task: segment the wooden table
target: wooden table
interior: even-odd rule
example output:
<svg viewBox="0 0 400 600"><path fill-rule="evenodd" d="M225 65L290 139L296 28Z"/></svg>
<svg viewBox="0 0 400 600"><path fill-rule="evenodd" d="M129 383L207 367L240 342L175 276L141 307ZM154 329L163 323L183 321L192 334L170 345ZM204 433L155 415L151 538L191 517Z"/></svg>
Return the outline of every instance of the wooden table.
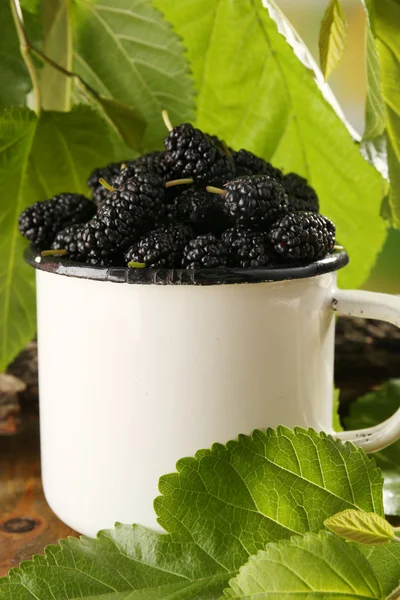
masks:
<svg viewBox="0 0 400 600"><path fill-rule="evenodd" d="M6 575L9 569L16 566L23 560L30 559L33 554L43 553L44 547L70 535L78 535L74 531L60 521L51 510L44 499L40 476L40 465L38 421L37 417L31 417L21 432L15 435L0 437L0 576Z"/></svg>

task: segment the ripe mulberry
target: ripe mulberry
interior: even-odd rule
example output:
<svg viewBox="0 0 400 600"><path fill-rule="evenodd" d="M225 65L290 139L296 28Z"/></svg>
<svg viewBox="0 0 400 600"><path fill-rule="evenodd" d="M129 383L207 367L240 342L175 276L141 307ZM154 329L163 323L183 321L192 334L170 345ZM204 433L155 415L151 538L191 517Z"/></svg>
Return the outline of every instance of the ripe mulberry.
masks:
<svg viewBox="0 0 400 600"><path fill-rule="evenodd" d="M283 176L282 172L263 159L248 151L243 149L236 152L233 150L233 157L235 165L237 177L256 175L267 175L272 178L281 183Z"/></svg>
<svg viewBox="0 0 400 600"><path fill-rule="evenodd" d="M50 247L57 233L70 225L86 222L93 217L96 212L96 205L92 201L81 195L75 194L64 193L53 197L52 199L41 202L36 202L24 211L19 218L19 230L22 235L40 248Z"/></svg>
<svg viewBox="0 0 400 600"><path fill-rule="evenodd" d="M76 232L77 251L74 255L74 260L91 264L98 264L104 266L116 263L118 258L121 254L121 249L126 243L126 236L120 232L115 227L105 224L96 217Z"/></svg>
<svg viewBox="0 0 400 600"><path fill-rule="evenodd" d="M275 180L265 175L261 176L251 176L239 178L227 183L224 187L225 193L224 197L226 206L231 216L236 220L237 224L265 231L278 217L288 211L288 199L282 186Z"/></svg>
<svg viewBox="0 0 400 600"><path fill-rule="evenodd" d="M114 186L115 180L119 174L123 165L127 163L111 163L104 167L95 169L91 174L87 182L88 187L93 191L93 201L99 206L109 197L110 191L103 186L99 181L101 177L112 186Z"/></svg>
<svg viewBox="0 0 400 600"><path fill-rule="evenodd" d="M83 229L84 225L80 224L76 224L66 228L57 234L51 247L52 249L59 250L66 250L68 254L67 255L68 260L75 261L80 261L81 259L78 249L78 236L79 232Z"/></svg>
<svg viewBox="0 0 400 600"><path fill-rule="evenodd" d="M224 151L223 147L210 136L195 128L190 123L185 123L172 129L165 141L166 152L165 161L170 172L172 178L192 178L197 182L202 182L208 184L221 185L234 177L234 163L231 154Z"/></svg>
<svg viewBox="0 0 400 600"><path fill-rule="evenodd" d="M289 173L283 177L282 185L288 195L289 203L289 211L304 211L319 212L319 202L318 197L314 189L308 184L307 180L295 173Z"/></svg>
<svg viewBox="0 0 400 600"><path fill-rule="evenodd" d="M190 241L183 251L182 267L189 269L210 268L224 267L227 266L228 260L228 249L226 245L215 236L211 234L199 236Z"/></svg>
<svg viewBox="0 0 400 600"><path fill-rule="evenodd" d="M179 223L166 225L156 230L150 232L136 243L131 246L125 255L125 261L128 263L132 261L138 263L144 263L147 267L172 268L180 265L183 250L185 246L189 241L193 234L189 228Z"/></svg>
<svg viewBox="0 0 400 600"><path fill-rule="evenodd" d="M184 191L174 199L173 203L167 207L168 218L191 225L197 234L211 233L220 234L230 225L230 219L223 200L220 195L210 193L202 189L197 189L192 187Z"/></svg>
<svg viewBox="0 0 400 600"><path fill-rule="evenodd" d="M156 174L165 182L168 177L168 172L165 160L165 152L157 151L152 152L142 156L137 159L126 164L125 168L119 171L112 184L113 186L118 188L119 186L124 184L131 179L135 179L139 173L144 174Z"/></svg>
<svg viewBox="0 0 400 600"><path fill-rule="evenodd" d="M98 213L97 219L111 229L116 231L124 237L125 244L138 237L155 225L164 214L164 193L163 182L159 176L140 173L136 178L128 181L111 194Z"/></svg>
<svg viewBox="0 0 400 600"><path fill-rule="evenodd" d="M292 212L281 217L278 221L274 223L268 235L268 238L276 254L281 260L296 261L301 261L305 260L310 261L317 260L323 257L333 249L335 242L335 226L331 221L322 215L312 212Z"/></svg>
<svg viewBox="0 0 400 600"><path fill-rule="evenodd" d="M267 253L265 237L260 233L249 230L242 227L234 227L226 231L222 234L221 239L229 249L229 266L236 267L246 267L244 268L264 266L268 265L270 261Z"/></svg>

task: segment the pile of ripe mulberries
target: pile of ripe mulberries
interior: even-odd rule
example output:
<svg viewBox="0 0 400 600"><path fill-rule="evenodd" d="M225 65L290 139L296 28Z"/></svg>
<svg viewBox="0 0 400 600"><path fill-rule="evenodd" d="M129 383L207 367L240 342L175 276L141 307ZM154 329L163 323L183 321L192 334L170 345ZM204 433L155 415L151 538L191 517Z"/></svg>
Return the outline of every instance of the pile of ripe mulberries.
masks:
<svg viewBox="0 0 400 600"><path fill-rule="evenodd" d="M112 164L94 171L87 181L93 195L92 201L82 195L63 193L47 201L34 203L22 213L19 220L19 231L38 248L66 260L93 265L191 269L225 267L247 268L288 264L305 264L322 258L334 249L335 241L335 225L319 213L318 196L305 179L294 173L285 174L275 167L246 150L233 151L221 140L186 123L173 128L165 140L165 150L146 154L135 160Z"/></svg>

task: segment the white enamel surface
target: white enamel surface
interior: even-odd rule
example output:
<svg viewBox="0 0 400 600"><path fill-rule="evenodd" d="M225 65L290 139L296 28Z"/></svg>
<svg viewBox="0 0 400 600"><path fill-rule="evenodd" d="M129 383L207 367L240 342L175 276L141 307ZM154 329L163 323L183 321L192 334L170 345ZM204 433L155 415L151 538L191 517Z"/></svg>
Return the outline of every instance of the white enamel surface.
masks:
<svg viewBox="0 0 400 600"><path fill-rule="evenodd" d="M37 271L39 346L41 439L44 490L49 504L60 518L80 532L90 535L119 521L158 528L152 504L158 493L158 476L175 470L175 461L215 442L224 442L255 429L279 425L312 427L327 431L331 429L332 404L334 316L330 307L335 274L328 274L314 278L278 283L202 286L131 285L78 279Z"/></svg>

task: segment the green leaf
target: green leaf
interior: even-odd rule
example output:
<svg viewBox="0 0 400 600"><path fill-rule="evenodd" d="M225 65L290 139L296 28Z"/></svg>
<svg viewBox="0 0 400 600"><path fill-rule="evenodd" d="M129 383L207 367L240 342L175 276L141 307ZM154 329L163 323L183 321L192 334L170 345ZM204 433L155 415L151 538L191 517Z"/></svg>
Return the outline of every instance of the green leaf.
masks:
<svg viewBox="0 0 400 600"><path fill-rule="evenodd" d="M367 148L366 152L370 157L374 155L371 147L375 147L379 162L386 159L391 184L389 201L391 206L393 219L396 224L400 225L400 88L397 83L400 77L400 38L398 28L400 21L400 0L369 0L365 3L368 17L367 24L367 76L368 90L366 108L366 127L363 138L363 145Z"/></svg>
<svg viewBox="0 0 400 600"><path fill-rule="evenodd" d="M167 133L161 117L161 109L167 109L172 120L177 123L194 119L194 91L188 64L181 41L160 13L148 2L141 0L75 0L75 15L76 19L74 69L95 89L104 97L112 98L132 107L144 117L148 125L143 145L147 149L160 148Z"/></svg>
<svg viewBox="0 0 400 600"><path fill-rule="evenodd" d="M319 39L319 43L320 61L322 72L326 80L328 79L342 58L346 48L347 36L347 25L340 0L330 0L329 4L324 14L321 24Z"/></svg>
<svg viewBox="0 0 400 600"><path fill-rule="evenodd" d="M394 542L393 544L389 544L371 547L372 546L358 546L358 548L365 556L380 582L384 594L387 595L399 585L400 581L400 544Z"/></svg>
<svg viewBox="0 0 400 600"><path fill-rule="evenodd" d="M107 118L110 125L114 127L121 137L125 144L127 144L130 148L138 150L142 147L143 138L146 128L146 123L141 115L131 107L111 99L100 96L96 99Z"/></svg>
<svg viewBox="0 0 400 600"><path fill-rule="evenodd" d="M77 107L70 113L42 113L40 119L26 109L16 109L6 112L0 119L0 179L2 183L2 193L0 197L0 221L1 225L0 248L0 371L5 369L12 359L35 334L35 304L34 271L23 262L23 251L27 244L18 231L18 217L22 210L34 202L49 198L58 193L68 191L88 194L86 180L93 168L113 160L113 149L109 141L104 121L87 107Z"/></svg>
<svg viewBox="0 0 400 600"><path fill-rule="evenodd" d="M1 231L0 242L0 371L3 371L11 360L35 334L35 296L33 271L21 260L26 243L17 231L18 215L31 202L38 199L35 193L27 194L29 186L29 163L37 128L37 117L26 109L15 109L4 113L0 120L0 180L2 184L2 192L0 196L0 227Z"/></svg>
<svg viewBox="0 0 400 600"><path fill-rule="evenodd" d="M325 526L331 531L339 536L351 541L357 542L361 544L368 544L372 545L383 544L393 540L395 534L392 526L381 516L374 513L367 513L351 509L348 509L328 518L325 522Z"/></svg>
<svg viewBox="0 0 400 600"><path fill-rule="evenodd" d="M385 133L386 125L386 115L384 101L381 88L381 69L378 52L373 34L370 28L367 25L366 40L366 69L368 90L366 102L366 119L364 135L364 139L368 139L377 138Z"/></svg>
<svg viewBox="0 0 400 600"><path fill-rule="evenodd" d="M378 424L390 417L400 406L400 380L391 380L379 389L371 392L361 397L350 405L349 415L344 421L346 429L359 429L373 426ZM400 440L386 448L374 454L374 459L383 471L384 479L384 499L385 513L391 515L400 515Z"/></svg>
<svg viewBox="0 0 400 600"><path fill-rule="evenodd" d="M20 53L19 43L10 7L10 1L4 0L0 3L0 21L1 25L0 48L0 71L1 75L0 98L0 111L13 105L22 106L26 104L26 96L32 87L30 78Z"/></svg>
<svg viewBox="0 0 400 600"><path fill-rule="evenodd" d="M179 0L156 0L156 4L173 24L187 47L197 89L197 125L223 138L234 148L247 148L287 171L295 171L308 178L317 191L321 202L321 211L336 223L338 240L346 247L351 258L350 265L339 274L341 285L356 287L366 279L385 238L385 225L379 217L384 188L384 179L362 157L348 130L337 113L337 106L328 87L312 61L306 48L273 2L267 1L268 10L262 6L261 0L194 0L184 3Z"/></svg>
<svg viewBox="0 0 400 600"><path fill-rule="evenodd" d="M240 570L240 574L230 582L230 586L225 592L225 597L241 599L253 597L262 600L273 598L280 600L294 599L300 597L338 600L343 599L382 598L381 586L375 574L364 556L355 548L345 542L322 531L319 535L309 534L303 537L295 537L290 540L270 544L255 556L251 557L248 563Z"/></svg>
<svg viewBox="0 0 400 600"><path fill-rule="evenodd" d="M72 55L73 57L71 22L71 5L70 0L41 0L40 9L44 40L43 49L44 53L61 66L70 72L72 68ZM42 105L44 109L51 111L68 111L71 107L71 92L72 80L46 63L40 71L40 85Z"/></svg>
<svg viewBox="0 0 400 600"><path fill-rule="evenodd" d="M71 538L47 549L45 557L37 557L12 571L9 579L0 580L0 600L53 600L59 600L102 595L106 598L143 598L218 599L229 581L252 554L265 547L266 543L310 531L320 531L325 519L338 511L353 507L382 514L381 477L372 460L353 445L340 443L325 435L300 429L294 431L281 427L277 430L257 431L250 437L244 435L226 445L216 444L210 449L197 452L195 458L184 458L177 463L177 472L160 478L160 491L163 495L154 501L160 524L169 532L161 536L138 526L117 525L116 529L100 533L96 540Z"/></svg>
<svg viewBox="0 0 400 600"><path fill-rule="evenodd" d="M20 0L20 3L23 9L30 12L35 13L38 11L39 5L40 0Z"/></svg>

